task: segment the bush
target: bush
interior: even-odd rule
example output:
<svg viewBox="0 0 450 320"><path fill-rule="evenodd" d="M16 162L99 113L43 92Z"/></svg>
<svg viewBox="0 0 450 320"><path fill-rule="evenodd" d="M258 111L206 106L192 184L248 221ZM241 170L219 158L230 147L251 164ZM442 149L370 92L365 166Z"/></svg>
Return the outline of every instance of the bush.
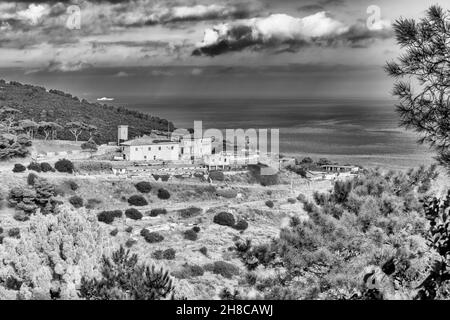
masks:
<svg viewBox="0 0 450 320"><path fill-rule="evenodd" d="M164 259L167 260L174 260L176 255L176 251L174 249L170 248L165 250L164 251L160 250L155 251L152 255L152 257L158 260Z"/></svg>
<svg viewBox="0 0 450 320"><path fill-rule="evenodd" d="M129 300L158 300L170 297L174 290L171 277L168 272L139 262L138 256L125 249L121 246L120 249L112 253L111 257L103 256L100 273L102 276L101 280L95 277L86 280L85 276L81 279L80 294L81 298L92 300L110 300L114 299Z"/></svg>
<svg viewBox="0 0 450 320"><path fill-rule="evenodd" d="M192 229L194 232L199 233L200 231L200 227L198 226L194 226Z"/></svg>
<svg viewBox="0 0 450 320"><path fill-rule="evenodd" d="M27 169L31 171L41 172L41 167L39 163L35 162L31 162L28 166Z"/></svg>
<svg viewBox="0 0 450 320"><path fill-rule="evenodd" d="M271 200L267 200L265 203L266 206L270 208L273 208L274 206L274 202Z"/></svg>
<svg viewBox="0 0 450 320"><path fill-rule="evenodd" d="M13 217L14 219L14 220L22 222L27 221L30 219L29 214L28 216L25 212L21 211L20 212L16 212Z"/></svg>
<svg viewBox="0 0 450 320"><path fill-rule="evenodd" d="M108 162L102 161L79 161L75 163L75 168L77 171L88 172L93 172L97 173L104 172L111 172L112 168L112 164Z"/></svg>
<svg viewBox="0 0 450 320"><path fill-rule="evenodd" d="M287 201L287 202L291 204L295 204L296 203L296 199L292 198L288 198Z"/></svg>
<svg viewBox="0 0 450 320"><path fill-rule="evenodd" d="M135 186L138 191L142 193L149 193L152 189L151 183L143 181L138 183Z"/></svg>
<svg viewBox="0 0 450 320"><path fill-rule="evenodd" d="M129 226L124 230L128 233L131 233L133 229L131 226Z"/></svg>
<svg viewBox="0 0 450 320"><path fill-rule="evenodd" d="M167 210L163 208L155 208L150 211L149 216L154 217L158 216L159 215L163 215L167 214Z"/></svg>
<svg viewBox="0 0 450 320"><path fill-rule="evenodd" d="M73 173L74 169L74 165L73 164L70 160L64 159L59 159L55 164L55 168L58 172L65 173Z"/></svg>
<svg viewBox="0 0 450 320"><path fill-rule="evenodd" d="M197 234L194 230L190 229L184 232L184 239L192 241L196 241L198 239L198 235Z"/></svg>
<svg viewBox="0 0 450 320"><path fill-rule="evenodd" d="M128 199L128 203L131 205L138 206L144 206L148 205L148 203L146 199L143 196L139 195L133 195Z"/></svg>
<svg viewBox="0 0 450 320"><path fill-rule="evenodd" d="M216 194L219 196L230 199L238 197L237 196L238 192L236 190L230 189L221 189L217 190Z"/></svg>
<svg viewBox="0 0 450 320"><path fill-rule="evenodd" d="M8 236L11 237L16 238L20 238L20 229L16 227L17 228L12 228L8 230Z"/></svg>
<svg viewBox="0 0 450 320"><path fill-rule="evenodd" d="M170 198L170 193L165 189L162 188L158 190L158 194L157 195L159 199L166 200Z"/></svg>
<svg viewBox="0 0 450 320"><path fill-rule="evenodd" d="M102 201L98 199L92 198L87 200L87 203L85 207L88 209L93 209L98 205L102 203Z"/></svg>
<svg viewBox="0 0 450 320"><path fill-rule="evenodd" d="M239 220L234 227L234 229L244 231L242 230L246 230L248 227L248 222L244 220Z"/></svg>
<svg viewBox="0 0 450 320"><path fill-rule="evenodd" d="M184 279L192 277L196 277L203 276L204 274L204 270L201 266L197 265L193 265L185 264L181 270L176 271L172 273L173 275L174 276L180 279Z"/></svg>
<svg viewBox="0 0 450 320"><path fill-rule="evenodd" d="M105 223L110 224L113 222L115 218L120 218L122 215L122 211L120 210L114 210L112 211L103 211L97 215L98 221L104 222Z"/></svg>
<svg viewBox="0 0 450 320"><path fill-rule="evenodd" d="M235 275L239 274L239 268L230 263L223 261L217 261L212 264L209 264L204 266L205 270L213 272L215 274L219 274L225 278L230 279L231 279L233 275Z"/></svg>
<svg viewBox="0 0 450 320"><path fill-rule="evenodd" d="M160 242L164 240L164 237L158 233L156 232L151 232L147 229L142 229L140 233L144 238L147 242L152 243L156 243Z"/></svg>
<svg viewBox="0 0 450 320"><path fill-rule="evenodd" d="M112 236L116 236L118 234L119 230L116 228L110 232L111 237Z"/></svg>
<svg viewBox="0 0 450 320"><path fill-rule="evenodd" d="M221 171L210 171L209 174L209 178L216 181L224 181L225 179L224 173Z"/></svg>
<svg viewBox="0 0 450 320"><path fill-rule="evenodd" d="M191 218L197 216L201 214L203 210L202 209L197 207L192 206L187 208L177 211L182 218Z"/></svg>
<svg viewBox="0 0 450 320"><path fill-rule="evenodd" d="M27 184L31 186L33 186L35 183L36 179L38 179L38 176L37 175L33 173L29 173L28 177L27 178Z"/></svg>
<svg viewBox="0 0 450 320"><path fill-rule="evenodd" d="M75 181L71 180L66 180L64 183L70 190L75 191L79 189L79 187L77 183Z"/></svg>
<svg viewBox="0 0 450 320"><path fill-rule="evenodd" d="M55 172L55 170L49 163L45 162L44 162L40 164L40 168L42 172Z"/></svg>
<svg viewBox="0 0 450 320"><path fill-rule="evenodd" d="M78 196L73 196L69 198L69 203L73 205L76 208L81 208L83 206L84 202L82 198Z"/></svg>
<svg viewBox="0 0 450 320"><path fill-rule="evenodd" d="M11 170L15 173L17 173L24 172L26 169L26 167L21 164L15 164L13 170Z"/></svg>
<svg viewBox="0 0 450 320"><path fill-rule="evenodd" d="M204 246L199 249L199 250L203 255L207 256L208 252L207 247Z"/></svg>
<svg viewBox="0 0 450 320"><path fill-rule="evenodd" d="M304 194L300 194L297 196L297 200L302 203L306 202L307 200L305 195Z"/></svg>
<svg viewBox="0 0 450 320"><path fill-rule="evenodd" d="M213 222L220 225L233 227L235 225L235 221L234 217L231 213L225 212L221 212L214 216Z"/></svg>
<svg viewBox="0 0 450 320"><path fill-rule="evenodd" d="M137 241L133 239L128 239L125 244L125 245L127 248L131 248L133 245L137 243Z"/></svg>
<svg viewBox="0 0 450 320"><path fill-rule="evenodd" d="M138 210L134 208L130 208L125 211L125 216L129 218L134 220L138 220L142 219L143 216L141 212Z"/></svg>

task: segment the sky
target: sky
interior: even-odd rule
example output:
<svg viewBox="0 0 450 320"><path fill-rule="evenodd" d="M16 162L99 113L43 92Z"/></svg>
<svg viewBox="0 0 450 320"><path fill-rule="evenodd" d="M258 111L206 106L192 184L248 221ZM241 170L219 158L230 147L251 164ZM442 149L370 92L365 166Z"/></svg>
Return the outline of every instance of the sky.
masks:
<svg viewBox="0 0 450 320"><path fill-rule="evenodd" d="M262 97L342 97L389 98L392 80L387 77L382 68L385 62L398 56L401 52L395 42L392 24L399 16L418 19L431 4L440 4L447 9L445 1L409 0L321 0L317 1L303 0L162 0L57 1L0 0L0 78L41 85L66 91L91 100L105 96L139 101L148 97L169 96Z"/></svg>

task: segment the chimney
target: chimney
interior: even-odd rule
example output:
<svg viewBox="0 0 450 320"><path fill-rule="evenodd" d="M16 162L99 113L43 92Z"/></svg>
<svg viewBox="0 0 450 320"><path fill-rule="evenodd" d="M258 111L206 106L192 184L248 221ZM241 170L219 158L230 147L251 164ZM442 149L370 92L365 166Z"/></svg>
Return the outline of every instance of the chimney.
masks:
<svg viewBox="0 0 450 320"><path fill-rule="evenodd" d="M118 145L121 145L119 144L128 140L128 125L119 125L118 128Z"/></svg>

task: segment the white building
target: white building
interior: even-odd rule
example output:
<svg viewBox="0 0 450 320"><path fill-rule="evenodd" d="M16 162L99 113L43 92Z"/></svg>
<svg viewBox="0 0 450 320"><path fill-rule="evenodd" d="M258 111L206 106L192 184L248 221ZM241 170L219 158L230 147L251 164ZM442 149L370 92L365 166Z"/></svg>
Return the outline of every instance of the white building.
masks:
<svg viewBox="0 0 450 320"><path fill-rule="evenodd" d="M242 168L252 164L258 164L259 156L257 153L243 153L225 152L221 152L216 154L212 154L204 157L204 162L207 167L211 170L228 169L233 169Z"/></svg>
<svg viewBox="0 0 450 320"><path fill-rule="evenodd" d="M212 153L212 138L197 138L183 137L180 141L180 156L181 160L188 161L201 160L206 156L210 156Z"/></svg>
<svg viewBox="0 0 450 320"><path fill-rule="evenodd" d="M124 160L133 161L175 161L179 160L180 154L180 143L168 140L159 140L146 136L121 143L123 158Z"/></svg>

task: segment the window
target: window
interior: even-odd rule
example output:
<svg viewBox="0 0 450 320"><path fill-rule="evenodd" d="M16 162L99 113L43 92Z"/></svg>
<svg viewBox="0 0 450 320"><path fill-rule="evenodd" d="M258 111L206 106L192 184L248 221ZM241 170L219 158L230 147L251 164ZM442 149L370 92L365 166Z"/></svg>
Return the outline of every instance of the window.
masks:
<svg viewBox="0 0 450 320"><path fill-rule="evenodd" d="M151 147L148 147L148 151L151 151Z"/></svg>
<svg viewBox="0 0 450 320"><path fill-rule="evenodd" d="M161 149L161 147L158 147L159 152Z"/></svg>
<svg viewBox="0 0 450 320"><path fill-rule="evenodd" d="M147 159L147 156L144 156L144 159Z"/></svg>
<svg viewBox="0 0 450 320"><path fill-rule="evenodd" d="M171 146L171 150L174 150L174 146Z"/></svg>
<svg viewBox="0 0 450 320"><path fill-rule="evenodd" d="M138 148L136 146L135 151L138 151Z"/></svg>

